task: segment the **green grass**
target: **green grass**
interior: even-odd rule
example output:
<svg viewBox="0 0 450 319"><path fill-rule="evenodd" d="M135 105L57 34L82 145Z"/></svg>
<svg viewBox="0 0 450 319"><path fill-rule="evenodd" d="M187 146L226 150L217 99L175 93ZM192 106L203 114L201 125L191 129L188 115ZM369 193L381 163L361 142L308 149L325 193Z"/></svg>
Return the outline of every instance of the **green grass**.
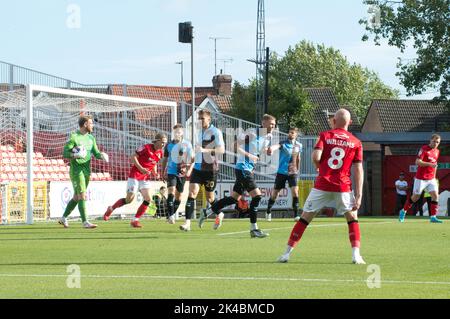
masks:
<svg viewBox="0 0 450 319"><path fill-rule="evenodd" d="M293 224L291 220L258 221L259 226L270 233L270 237L263 239L251 239L248 231L249 223L247 219L235 220L225 219L223 226L217 231L212 230L212 222L208 221L201 231L194 222L191 232L185 233L178 230L179 223L170 225L161 220L143 220L143 229L131 229L127 221L98 222L99 228L92 230L82 229L80 223L72 222L68 230L54 223L39 223L29 226L0 226L0 298L231 298L407 298L450 298L450 220L445 220L444 224L430 224L427 219L409 218L402 225L394 219L378 218L361 218L362 254L368 265L375 264L381 268L381 288L368 289L366 281L371 274L366 265L352 265L347 226L343 218L316 218L286 265L274 262L283 251ZM67 284L67 265L77 264L81 270L81 289L68 289Z"/></svg>

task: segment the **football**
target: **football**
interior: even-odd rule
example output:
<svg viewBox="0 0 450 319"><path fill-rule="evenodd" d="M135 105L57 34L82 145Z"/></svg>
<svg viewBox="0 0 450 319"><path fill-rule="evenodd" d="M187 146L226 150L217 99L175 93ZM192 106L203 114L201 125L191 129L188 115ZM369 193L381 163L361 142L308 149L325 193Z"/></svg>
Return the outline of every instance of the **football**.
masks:
<svg viewBox="0 0 450 319"><path fill-rule="evenodd" d="M87 155L86 148L85 150L84 146L80 145L81 146L74 146L76 147L72 148L72 152L75 156L75 157L79 158L83 158Z"/></svg>

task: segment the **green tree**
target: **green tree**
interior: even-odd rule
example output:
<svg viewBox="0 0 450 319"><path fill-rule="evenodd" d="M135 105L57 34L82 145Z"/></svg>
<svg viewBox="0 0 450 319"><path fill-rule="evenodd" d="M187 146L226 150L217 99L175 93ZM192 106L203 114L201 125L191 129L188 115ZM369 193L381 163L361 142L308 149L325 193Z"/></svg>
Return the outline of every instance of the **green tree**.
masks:
<svg viewBox="0 0 450 319"><path fill-rule="evenodd" d="M374 72L355 64L350 64L344 56L337 50L320 45L315 45L307 41L303 41L288 49L282 58L275 54L271 54L269 78L269 113L274 114L285 123L297 126L306 130L311 123L311 110L314 106L308 101L307 93L302 89L316 87L330 87L333 91L341 105L349 105L353 107L358 117L362 119L365 115L372 99L381 98L398 98L398 92L385 85ZM236 82L233 91L232 106L233 115L250 120L254 119L255 99L255 84L253 79L248 87Z"/></svg>
<svg viewBox="0 0 450 319"><path fill-rule="evenodd" d="M364 0L363 3L369 5L373 16L369 19L362 19L358 22L365 26L366 31L374 36L374 41L378 46L382 38L387 39L389 45L397 47L403 54L409 43L413 44L417 57L410 61L403 62L400 58L397 66L399 70L396 74L407 91L408 95L420 94L429 88L435 88L439 86L440 99L448 101L450 94L450 0L410 0L398 1L376 0ZM362 39L365 41L369 40L369 35L365 34Z"/></svg>

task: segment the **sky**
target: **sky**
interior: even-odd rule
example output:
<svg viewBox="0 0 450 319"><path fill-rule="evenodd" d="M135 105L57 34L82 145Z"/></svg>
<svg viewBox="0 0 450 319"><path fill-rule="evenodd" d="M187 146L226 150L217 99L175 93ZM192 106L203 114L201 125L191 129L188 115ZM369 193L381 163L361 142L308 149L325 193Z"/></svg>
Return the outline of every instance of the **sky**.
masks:
<svg viewBox="0 0 450 319"><path fill-rule="evenodd" d="M230 39L217 40L217 68L243 84L255 76L256 66L246 60L256 58L257 0L89 0L65 0L13 1L1 0L2 7L0 60L86 84L101 84L118 83L172 86L181 86L181 66L174 62L184 61L184 86L191 86L190 45L178 42L178 22L191 21L194 28L194 86L212 86L212 78L215 72L214 41L210 37L225 37ZM402 55L399 50L386 44L375 46L372 41L362 42L364 27L358 24L359 19L369 16L368 7L359 0L313 0L265 0L266 46L281 55L289 48L302 40L333 47L341 52L352 63L356 63L377 72L383 82L400 91L402 98L430 99L438 94L436 89L429 89L427 94L406 98L406 92L395 75L398 57L409 58L415 57L412 49Z"/></svg>

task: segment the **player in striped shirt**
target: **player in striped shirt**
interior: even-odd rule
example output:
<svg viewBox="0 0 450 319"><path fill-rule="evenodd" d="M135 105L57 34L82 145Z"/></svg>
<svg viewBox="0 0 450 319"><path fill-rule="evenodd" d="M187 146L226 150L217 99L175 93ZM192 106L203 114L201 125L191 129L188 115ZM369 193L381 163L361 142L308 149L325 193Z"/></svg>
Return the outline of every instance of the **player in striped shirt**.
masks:
<svg viewBox="0 0 450 319"><path fill-rule="evenodd" d="M291 189L293 203L294 217L295 221L299 221L300 217L298 214L299 204L297 178L300 167L300 163L302 148L302 144L296 141L298 134L298 128L290 128L288 134L288 139L281 143L270 147L268 153L270 156L275 150L279 150L279 165L275 181L273 192L268 202L268 205L266 213L266 219L271 222L271 210L277 198L280 191L286 187L286 181Z"/></svg>

